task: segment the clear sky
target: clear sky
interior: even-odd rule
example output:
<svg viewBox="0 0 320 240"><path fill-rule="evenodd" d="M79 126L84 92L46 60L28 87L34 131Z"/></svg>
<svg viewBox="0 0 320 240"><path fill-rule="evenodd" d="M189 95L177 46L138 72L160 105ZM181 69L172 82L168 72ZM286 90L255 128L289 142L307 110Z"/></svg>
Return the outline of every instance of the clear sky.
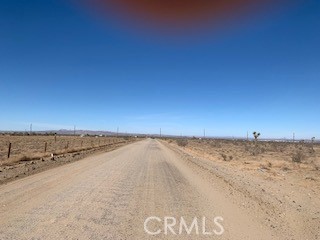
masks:
<svg viewBox="0 0 320 240"><path fill-rule="evenodd" d="M295 131L297 138L320 138L320 0L297 1L244 17L233 19L230 25L221 23L218 27L205 27L201 31L172 36L168 33L157 33L157 29L135 28L125 20L115 16L105 16L84 5L78 5L66 0L0 0L0 130L26 130L32 122L34 130L42 130L66 128L72 129L74 124L79 129L104 130L116 131L118 126L122 132L158 133L160 126L164 134L202 135L204 127L208 136L245 136L247 132L260 131L263 137L291 137Z"/></svg>

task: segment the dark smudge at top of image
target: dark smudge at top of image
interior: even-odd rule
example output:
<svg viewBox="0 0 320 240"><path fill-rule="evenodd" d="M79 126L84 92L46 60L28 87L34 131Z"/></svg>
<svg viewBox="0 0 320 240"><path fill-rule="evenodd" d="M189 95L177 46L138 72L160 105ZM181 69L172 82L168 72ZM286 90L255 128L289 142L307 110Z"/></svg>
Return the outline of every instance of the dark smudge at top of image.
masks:
<svg viewBox="0 0 320 240"><path fill-rule="evenodd" d="M286 0L200 0L90 0L83 0L92 7L109 18L115 17L131 27L148 29L164 33L165 32L176 33L209 27L215 27L220 28L233 22L236 22L243 17L247 17L253 14L258 14L262 11L268 9L273 9L290 1Z"/></svg>

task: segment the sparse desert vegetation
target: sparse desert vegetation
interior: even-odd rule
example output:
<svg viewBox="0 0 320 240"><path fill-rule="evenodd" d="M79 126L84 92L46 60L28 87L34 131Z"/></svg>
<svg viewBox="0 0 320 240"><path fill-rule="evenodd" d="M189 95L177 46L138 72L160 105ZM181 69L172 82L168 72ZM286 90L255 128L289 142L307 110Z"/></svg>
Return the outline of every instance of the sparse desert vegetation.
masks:
<svg viewBox="0 0 320 240"><path fill-rule="evenodd" d="M176 142L178 145L179 146L184 147L188 145L188 140L184 138L180 138L182 139L177 139Z"/></svg>
<svg viewBox="0 0 320 240"><path fill-rule="evenodd" d="M184 151L193 156L212 161L215 164L231 170L235 173L240 171L245 174L245 178L254 177L268 181L282 181L282 185L287 185L294 186L302 191L306 189L320 193L320 144L313 140L308 142L304 141L287 142L277 141L259 141L258 137L251 140L234 140L212 139L203 139L189 138L187 146L182 147ZM167 139L167 142L174 146L181 146L178 141L174 141Z"/></svg>
<svg viewBox="0 0 320 240"><path fill-rule="evenodd" d="M113 150L119 147L138 140L138 138L130 137L116 137L94 136L75 136L53 135L14 135L4 134L0 136L0 184L11 180L45 170L52 167L75 161L98 152L104 152Z"/></svg>
<svg viewBox="0 0 320 240"><path fill-rule="evenodd" d="M282 224L291 224L296 234L300 234L299 230L302 225L308 234L313 237L308 239L317 239L320 223L320 214L319 209L320 199L320 144L313 139L312 141L297 141L293 142L275 141L263 141L258 139L258 134L256 139L248 140L199 139L193 138L188 138L188 145L184 147L180 147L175 141L168 139L165 144L182 155L185 162L190 168L197 169L198 173L204 179L210 179L212 175L219 178L212 182L212 186L217 186L220 179L229 186L232 190L229 196L231 198L246 196L248 200L241 203L244 208L251 209L253 205L265 212L270 216L265 218L265 223L274 229L285 231L286 227L278 228ZM301 222L299 226L296 225L298 218Z"/></svg>
<svg viewBox="0 0 320 240"><path fill-rule="evenodd" d="M32 177L13 182L18 185L27 184L27 188L34 188L34 184L39 184L40 191L29 191L32 195L28 198L35 203L39 192L45 196L50 195L51 187L61 188L65 195L73 197L70 192L77 190L82 194L84 184L88 184L86 192L96 191L98 195L103 194L117 194L112 187L120 185L117 189L126 196L128 203L135 196L137 209L143 209L146 204L155 204L150 199L149 191L148 184L156 187L160 195L164 195L170 191L168 200L163 201L163 207L160 211L169 203L175 206L177 202L188 202L187 208L182 209L182 214L197 214L200 207L203 211L214 212L217 202L228 222L235 220L234 226L244 224L240 229L234 231L240 231L249 225L234 217L234 212L241 211L245 219L254 219L249 224L256 224L254 232L249 234L261 234L260 226L274 234L293 237L289 239L300 239L303 235L311 239L319 233L320 214L318 207L320 203L319 170L317 166L319 158L319 145L315 142L295 142L297 143L232 140L201 139L191 138L149 139L126 146L109 154L104 152L113 150L128 143L136 141L140 138L127 138L83 137L63 136L55 141L54 136L7 136L12 144L13 158L32 148L32 154L46 154L44 140L47 142L47 152L62 151L61 155L55 155L53 161L50 156L34 160L21 159L17 162L9 162L0 167L0 184L22 177L43 171L52 166L57 166L80 159L84 160L40 173ZM122 207L119 195L114 195L107 204L113 208ZM58 196L52 200L54 204L61 199L59 194L54 193L59 190L54 190L52 196ZM139 192L143 190L144 195L126 194L130 191ZM73 152L82 143L82 149L88 148L88 150ZM13 148L19 144L24 147L23 152ZM42 189L42 182L33 180L38 179L43 179L46 186ZM74 203L67 198L67 204L73 207ZM98 183L92 184L91 179L97 179ZM138 222L141 215L137 214L137 219L133 222ZM80 187L73 187L77 181ZM93 199L97 198L97 194L93 194ZM191 204L197 204L189 210ZM153 190L150 196L154 198ZM104 208L106 202L101 202ZM141 199L148 199L144 203ZM305 232L300 232L302 227ZM113 202L119 202L118 206ZM11 207L16 209L18 205ZM69 221L75 221L72 217ZM5 152L1 155L5 157Z"/></svg>
<svg viewBox="0 0 320 240"><path fill-rule="evenodd" d="M43 135L20 136L12 135L0 135L0 164L7 164L27 160L31 160L38 159L42 157L47 157L52 155L50 154L57 155L67 153L77 152L78 151L91 149L105 145L120 142L125 140L123 138L109 137L87 136L82 137L80 136L61 136L51 135L53 136ZM10 156L8 157L9 146L10 142L11 144Z"/></svg>
<svg viewBox="0 0 320 240"><path fill-rule="evenodd" d="M318 170L320 166L320 145L314 141L307 142L303 141L295 142L265 141L259 141L258 138L260 134L255 132L252 134L256 137L252 141L241 140L206 139L180 139L176 140L177 146L186 146L191 151L214 160L221 160L231 162L234 164L240 164L260 166L262 164L266 164L275 168L287 168L294 169L298 167L305 168L312 170ZM187 141L187 145L183 143Z"/></svg>

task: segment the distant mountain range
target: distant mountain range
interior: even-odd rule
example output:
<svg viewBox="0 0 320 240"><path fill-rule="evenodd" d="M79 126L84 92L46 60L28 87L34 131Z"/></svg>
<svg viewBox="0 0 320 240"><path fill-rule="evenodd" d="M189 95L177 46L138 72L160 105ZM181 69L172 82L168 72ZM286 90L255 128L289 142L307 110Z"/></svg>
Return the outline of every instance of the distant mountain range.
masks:
<svg viewBox="0 0 320 240"><path fill-rule="evenodd" d="M48 130L36 131L32 131L32 134L37 134L41 135L50 134L65 135L81 135L100 136L137 136L141 137L150 136L157 136L154 134L146 134L132 133L128 133L118 132L120 133L110 131L96 130L75 130L62 129L58 130ZM0 129L0 135L1 133L5 134L24 135L28 135L31 133L28 131L1 131Z"/></svg>
<svg viewBox="0 0 320 240"><path fill-rule="evenodd" d="M51 133L55 133L59 135L90 135L101 136L99 135L106 136L114 136L119 135L117 136L122 136L127 135L125 136L132 135L144 135L142 134L131 134L123 133L119 132L119 133L109 131L97 130L75 130L59 129L61 130L56 130L38 131L33 132L35 133L42 134Z"/></svg>

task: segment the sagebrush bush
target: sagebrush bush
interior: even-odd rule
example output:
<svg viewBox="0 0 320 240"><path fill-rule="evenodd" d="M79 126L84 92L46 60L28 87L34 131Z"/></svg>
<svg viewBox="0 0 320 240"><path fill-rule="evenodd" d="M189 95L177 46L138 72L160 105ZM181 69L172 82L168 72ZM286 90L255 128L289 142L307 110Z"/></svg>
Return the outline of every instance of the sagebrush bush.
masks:
<svg viewBox="0 0 320 240"><path fill-rule="evenodd" d="M176 141L178 145L179 146L180 146L184 147L188 145L188 140L186 139L177 139Z"/></svg>
<svg viewBox="0 0 320 240"><path fill-rule="evenodd" d="M227 161L227 155L222 153L220 154L224 161Z"/></svg>
<svg viewBox="0 0 320 240"><path fill-rule="evenodd" d="M292 161L298 163L300 163L304 160L305 156L301 151L299 151L292 156Z"/></svg>

